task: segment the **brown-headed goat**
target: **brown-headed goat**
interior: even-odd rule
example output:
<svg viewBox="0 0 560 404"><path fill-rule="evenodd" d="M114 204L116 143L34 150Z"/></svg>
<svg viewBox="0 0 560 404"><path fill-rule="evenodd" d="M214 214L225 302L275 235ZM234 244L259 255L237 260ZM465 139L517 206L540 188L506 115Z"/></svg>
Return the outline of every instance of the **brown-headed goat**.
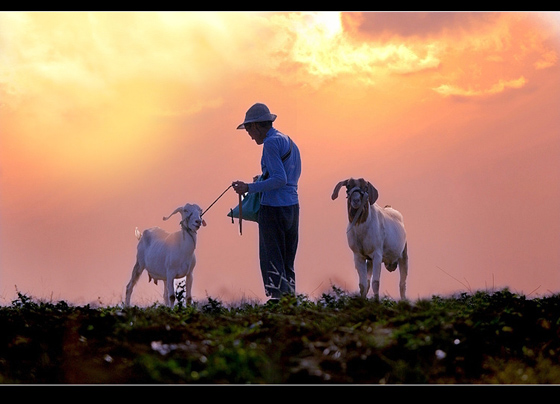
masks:
<svg viewBox="0 0 560 404"><path fill-rule="evenodd" d="M359 276L359 285L361 297L366 298L372 279L371 285L375 298L379 299L379 286L382 262L388 271L393 272L398 265L400 273L400 299L406 299L406 282L408 271L408 259L406 234L402 215L396 210L388 206L382 208L374 203L378 198L378 192L371 183L362 178L358 179L351 178L340 182L335 186L331 199L337 199L340 187L345 186L347 190L347 211L349 224L347 230L348 244L354 255L355 266Z"/></svg>

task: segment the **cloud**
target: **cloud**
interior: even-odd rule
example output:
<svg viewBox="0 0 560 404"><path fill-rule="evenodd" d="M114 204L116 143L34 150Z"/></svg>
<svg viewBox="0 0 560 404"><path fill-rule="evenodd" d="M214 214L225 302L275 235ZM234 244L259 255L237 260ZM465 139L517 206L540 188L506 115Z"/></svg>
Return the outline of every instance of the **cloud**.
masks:
<svg viewBox="0 0 560 404"><path fill-rule="evenodd" d="M534 65L535 69L539 70L540 69L545 69L556 65L558 61L558 56L556 52L552 50L551 50L541 55L540 59L535 62Z"/></svg>
<svg viewBox="0 0 560 404"><path fill-rule="evenodd" d="M521 77L510 81L500 80L490 87L486 89L476 90L472 88L463 88L453 85L447 85L445 84L433 89L436 92L444 96L474 97L479 97L495 95L503 92L509 89L519 89L526 85L526 78Z"/></svg>
<svg viewBox="0 0 560 404"><path fill-rule="evenodd" d="M189 89L213 88L220 83L221 72L226 68L232 72L248 62L239 58L240 51L247 39L238 25L251 17L243 13L235 16L229 13L136 13L70 12L66 13L1 13L2 28L0 35L2 54L0 61L0 82L2 86L4 102L14 102L28 96L49 93L54 95L71 91L74 95L67 98L68 105L75 105L76 98L83 94L94 92L98 95L113 96L122 91L121 83L134 81L154 91L169 83L180 90Z"/></svg>
<svg viewBox="0 0 560 404"><path fill-rule="evenodd" d="M367 84L374 84L387 74L406 74L436 68L440 62L437 56L437 47L432 44L412 44L388 42L384 43L356 42L345 30L340 13L328 12L330 13L292 13L275 16L269 20L276 32L283 32L277 38L276 50L270 52L269 58L278 61L277 66L285 65L289 61L291 69L281 69L280 72L285 75L280 79L287 81L318 85L327 80L350 76L357 80Z"/></svg>
<svg viewBox="0 0 560 404"><path fill-rule="evenodd" d="M369 58L370 66L383 66L375 71L379 83L379 72L391 74L431 73L424 82L426 86L442 96L476 97L488 97L508 90L522 88L535 76L530 67L540 71L558 64L557 40L551 40L550 30L542 29L544 21L554 21L547 13L485 13L445 12L441 13L401 12L368 12L363 13L343 13L341 19L348 43L352 43L355 50L369 49L370 55L389 55L378 59L379 64L374 63L375 58Z"/></svg>
<svg viewBox="0 0 560 404"><path fill-rule="evenodd" d="M496 13L443 12L442 12L351 12L342 14L344 26L355 35L365 38L408 38L415 37L424 39L439 36L446 34L479 30L491 25L497 17Z"/></svg>

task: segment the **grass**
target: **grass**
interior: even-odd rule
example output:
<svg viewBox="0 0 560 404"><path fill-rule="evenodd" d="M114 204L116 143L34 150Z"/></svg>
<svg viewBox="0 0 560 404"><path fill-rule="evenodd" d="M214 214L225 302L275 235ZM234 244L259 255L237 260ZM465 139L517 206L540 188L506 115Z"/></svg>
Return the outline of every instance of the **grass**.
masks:
<svg viewBox="0 0 560 404"><path fill-rule="evenodd" d="M227 305L210 297L191 306L182 305L180 289L178 295L180 304L172 309L159 305L141 308L73 306L63 301L57 303L37 302L20 292L10 306L0 308L0 384L93 384L97 383L206 384L546 384L560 384L560 295L529 299L509 291L465 293L449 297L434 296L412 302L383 299L379 301L361 299L334 286L314 302L304 296L284 297L278 304L269 306L249 302Z"/></svg>

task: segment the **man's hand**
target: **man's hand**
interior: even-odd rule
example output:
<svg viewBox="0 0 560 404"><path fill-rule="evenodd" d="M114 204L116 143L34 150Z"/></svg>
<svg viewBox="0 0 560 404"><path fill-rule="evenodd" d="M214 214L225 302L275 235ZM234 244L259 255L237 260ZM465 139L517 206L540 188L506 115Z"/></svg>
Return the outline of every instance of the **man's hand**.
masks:
<svg viewBox="0 0 560 404"><path fill-rule="evenodd" d="M232 184L233 189L239 194L242 195L248 192L248 184L245 183L241 181L234 181Z"/></svg>

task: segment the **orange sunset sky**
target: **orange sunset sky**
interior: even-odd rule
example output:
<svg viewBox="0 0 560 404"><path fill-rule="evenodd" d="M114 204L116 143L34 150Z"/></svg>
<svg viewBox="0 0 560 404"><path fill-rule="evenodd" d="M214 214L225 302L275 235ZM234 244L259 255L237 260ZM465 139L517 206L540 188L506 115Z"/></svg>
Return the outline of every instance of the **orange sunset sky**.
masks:
<svg viewBox="0 0 560 404"><path fill-rule="evenodd" d="M313 12L0 12L0 304L11 304L18 291L38 299L85 304L120 304L135 261L137 241L133 230L159 226L171 232L179 229L177 218L164 222L161 218L189 201L205 209L234 180L249 180L260 171L261 150L244 131L235 129L252 103L265 102L278 117L274 126L294 139L302 154L300 241L296 262L297 292L316 300L334 285L353 293L358 291L358 279L346 238L345 198L329 199L336 182L349 177L363 177L378 187L380 205L390 204L404 214L410 260L407 295L412 299L462 292L505 288L531 297L560 292L560 13L554 12L369 12L365 13ZM229 303L244 299L266 301L258 264L257 224L244 222L242 237L226 214L238 201L231 189L204 216L208 225L199 231L193 295L199 302L210 296ZM153 285L144 272L132 296L132 304L149 305L162 299L162 284ZM398 273L381 270L381 295L398 299Z"/></svg>

